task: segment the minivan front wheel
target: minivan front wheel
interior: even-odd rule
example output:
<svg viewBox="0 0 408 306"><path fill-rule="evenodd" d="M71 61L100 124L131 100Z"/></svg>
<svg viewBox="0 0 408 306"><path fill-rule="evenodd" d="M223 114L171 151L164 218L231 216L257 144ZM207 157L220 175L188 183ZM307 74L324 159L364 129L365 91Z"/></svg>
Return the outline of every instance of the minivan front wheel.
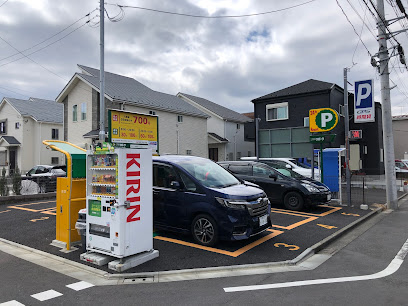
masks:
<svg viewBox="0 0 408 306"><path fill-rule="evenodd" d="M284 198L284 204L287 210L301 211L302 210L304 206L304 202L303 197L298 193L293 191L287 193Z"/></svg>
<svg viewBox="0 0 408 306"><path fill-rule="evenodd" d="M192 234L195 241L200 244L206 246L214 246L218 241L218 229L215 220L209 216L204 214L200 214L194 218L191 228Z"/></svg>

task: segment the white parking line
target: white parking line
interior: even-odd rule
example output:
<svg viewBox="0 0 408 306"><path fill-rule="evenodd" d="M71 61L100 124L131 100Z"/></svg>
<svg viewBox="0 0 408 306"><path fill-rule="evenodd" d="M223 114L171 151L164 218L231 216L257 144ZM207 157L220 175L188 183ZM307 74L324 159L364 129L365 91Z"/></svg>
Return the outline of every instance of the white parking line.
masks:
<svg viewBox="0 0 408 306"><path fill-rule="evenodd" d="M335 278L321 279L300 281L271 284L249 286L245 286L229 287L224 288L224 292L237 292L258 290L271 289L292 287L312 285L323 284L337 283L344 282L349 282L382 278L390 275L396 272L404 261L404 259L408 252L408 239L402 247L398 253L388 266L388 267L381 271L373 274L360 276Z"/></svg>
<svg viewBox="0 0 408 306"><path fill-rule="evenodd" d="M23 306L25 305L15 300L11 300L13 301L3 302L5 303L0 303L0 306Z"/></svg>
<svg viewBox="0 0 408 306"><path fill-rule="evenodd" d="M75 283L65 286L76 291L78 291L89 288L95 286L92 284L84 281L80 281L80 282Z"/></svg>
<svg viewBox="0 0 408 306"><path fill-rule="evenodd" d="M46 291L32 295L30 296L40 301L43 301L58 297L63 295L63 294L58 292L54 290L50 290Z"/></svg>

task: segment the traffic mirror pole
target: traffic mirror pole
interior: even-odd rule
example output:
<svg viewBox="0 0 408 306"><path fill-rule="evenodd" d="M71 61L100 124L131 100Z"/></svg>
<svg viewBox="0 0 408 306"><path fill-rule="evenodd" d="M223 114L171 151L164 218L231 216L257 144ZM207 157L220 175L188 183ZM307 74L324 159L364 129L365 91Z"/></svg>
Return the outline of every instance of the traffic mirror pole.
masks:
<svg viewBox="0 0 408 306"><path fill-rule="evenodd" d="M349 165L350 155L349 130L349 117L348 94L348 88L347 73L349 69L350 68L344 68L344 109L345 131L345 142L346 152L345 160L346 182L347 203L348 204L346 205L351 206L351 184L350 169Z"/></svg>

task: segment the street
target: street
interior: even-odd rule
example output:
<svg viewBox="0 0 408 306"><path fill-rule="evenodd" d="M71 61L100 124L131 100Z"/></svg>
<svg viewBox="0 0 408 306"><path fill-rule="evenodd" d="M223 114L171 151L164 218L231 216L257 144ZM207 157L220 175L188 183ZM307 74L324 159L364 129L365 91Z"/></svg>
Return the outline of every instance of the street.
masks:
<svg viewBox="0 0 408 306"><path fill-rule="evenodd" d="M193 303L201 305L215 304L244 305L252 304L261 305L272 304L283 305L291 304L304 305L314 305L324 303L334 305L366 305L370 304L381 305L404 305L408 295L406 288L408 284L406 277L408 270L406 259L392 271L388 270L382 274L375 274L386 269L407 241L408 225L406 221L408 214L407 199L402 199L399 210L394 212L386 211L370 219L317 254L300 264L306 266L315 261L323 261L316 268L309 270L253 275L173 282L164 282L143 284L128 282L124 285L93 286L92 281L77 283L81 281L2 252L0 257L1 275L0 302L5 303L16 301L24 305L70 305L74 303L81 305L110 304L137 305L189 305ZM250 291L227 292L243 286L253 286ZM279 288L259 290L259 285ZM83 290L76 291L73 284ZM336 278L348 278L345 282ZM49 300L39 301L38 297ZM377 278L370 277L373 273Z"/></svg>

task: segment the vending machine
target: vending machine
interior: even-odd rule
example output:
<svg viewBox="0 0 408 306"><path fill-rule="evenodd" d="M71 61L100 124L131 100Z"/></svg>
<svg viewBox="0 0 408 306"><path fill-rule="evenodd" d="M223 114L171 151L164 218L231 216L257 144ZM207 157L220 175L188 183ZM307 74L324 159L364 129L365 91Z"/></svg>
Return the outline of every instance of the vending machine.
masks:
<svg viewBox="0 0 408 306"><path fill-rule="evenodd" d="M86 199L87 203L86 234L86 251L91 251L119 258L125 257L152 250L153 246L153 216L152 193L152 149L136 149L116 148L108 146L107 148L91 150L87 151L87 166Z"/></svg>

